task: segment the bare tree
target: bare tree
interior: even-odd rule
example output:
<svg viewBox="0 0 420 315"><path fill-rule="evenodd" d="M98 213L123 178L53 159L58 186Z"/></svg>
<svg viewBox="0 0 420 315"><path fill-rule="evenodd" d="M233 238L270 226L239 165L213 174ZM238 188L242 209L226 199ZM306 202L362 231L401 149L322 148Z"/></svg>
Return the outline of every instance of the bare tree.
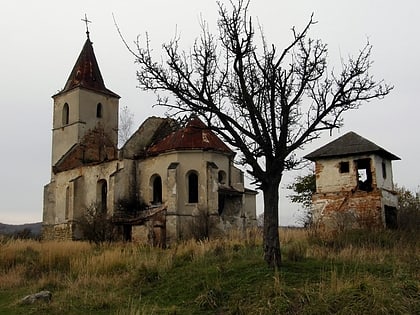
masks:
<svg viewBox="0 0 420 315"><path fill-rule="evenodd" d="M189 52L180 50L178 36L163 46L163 55L161 63L152 58L148 37L144 44L138 42L134 54L139 68L137 74L141 89L159 92L169 92L177 101L171 102L167 95L158 97L158 103L174 110L176 114L192 112L198 115L229 144L239 152L239 162L243 163L263 193L264 201L264 230L263 235L264 257L269 266L279 266L281 261L280 246L278 231L279 219L279 187L284 171L296 168L300 162L294 152L306 144L319 137L322 131L338 128L343 124L342 115L345 111L356 109L364 102L387 95L393 88L382 81L377 81L368 73L371 66L371 46L368 42L355 57L342 62L342 71L337 74L327 69L327 46L319 40L310 39L308 32L316 22L311 18L301 33L293 28L293 39L289 46L280 51L274 44L269 46L263 34L256 35L252 19L248 14L249 0L230 1L231 9L219 2L218 36L211 34L205 22L201 22L202 32Z"/></svg>
<svg viewBox="0 0 420 315"><path fill-rule="evenodd" d="M119 116L119 120L118 139L119 147L120 147L125 144L125 142L129 139L132 134L133 130L134 119L134 115L127 106L123 106L121 110Z"/></svg>

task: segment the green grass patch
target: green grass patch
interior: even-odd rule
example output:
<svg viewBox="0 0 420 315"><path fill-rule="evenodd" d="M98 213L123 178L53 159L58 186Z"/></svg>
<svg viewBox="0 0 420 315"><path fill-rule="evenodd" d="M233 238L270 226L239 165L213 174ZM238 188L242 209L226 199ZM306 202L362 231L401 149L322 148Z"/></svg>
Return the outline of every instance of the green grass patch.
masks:
<svg viewBox="0 0 420 315"><path fill-rule="evenodd" d="M132 244L119 244L96 247L84 244L64 243L59 245L38 243L12 244L1 244L0 252L5 253L0 260L0 314L214 314L420 314L420 285L419 246L415 241L405 242L400 235L366 235L342 235L334 239L314 239L303 232L282 243L283 264L279 270L269 269L263 260L262 248L239 240L219 240L204 242L186 242L165 250ZM20 305L19 300L27 294L49 289L53 295L51 304Z"/></svg>

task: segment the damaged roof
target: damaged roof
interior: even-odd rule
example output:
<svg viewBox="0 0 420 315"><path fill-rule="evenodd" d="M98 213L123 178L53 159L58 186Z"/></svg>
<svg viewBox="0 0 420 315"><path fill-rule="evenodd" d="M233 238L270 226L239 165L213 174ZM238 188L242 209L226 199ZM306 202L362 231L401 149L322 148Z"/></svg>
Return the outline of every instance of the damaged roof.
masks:
<svg viewBox="0 0 420 315"><path fill-rule="evenodd" d="M169 151L198 149L205 150L211 150L229 154L233 154L233 151L219 138L197 117L191 117L186 126L170 134L155 144L148 148L148 155L155 155Z"/></svg>
<svg viewBox="0 0 420 315"><path fill-rule="evenodd" d="M68 91L78 87L103 93L112 97L121 98L117 94L106 88L93 50L92 42L90 40L88 36L80 54L77 60L63 89L58 93L54 97Z"/></svg>
<svg viewBox="0 0 420 315"><path fill-rule="evenodd" d="M400 160L400 158L379 146L372 142L362 137L354 132L348 132L339 138L304 156L304 158L314 161L324 158L331 158L343 156L356 155L374 153L390 160Z"/></svg>

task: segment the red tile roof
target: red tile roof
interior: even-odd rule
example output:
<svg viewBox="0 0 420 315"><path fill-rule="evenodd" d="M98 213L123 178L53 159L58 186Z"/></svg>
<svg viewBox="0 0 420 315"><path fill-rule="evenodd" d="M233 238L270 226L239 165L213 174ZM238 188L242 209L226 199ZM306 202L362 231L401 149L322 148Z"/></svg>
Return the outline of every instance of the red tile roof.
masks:
<svg viewBox="0 0 420 315"><path fill-rule="evenodd" d="M110 90L106 88L93 50L92 43L88 37L77 60L69 77L62 91L57 94L58 95L73 89L79 87L99 92L106 94L110 96L119 98L119 96Z"/></svg>
<svg viewBox="0 0 420 315"><path fill-rule="evenodd" d="M160 141L149 148L147 152L150 155L156 155L165 152L179 150L189 150L193 149L206 150L211 150L229 154L233 154L233 151L219 138L197 117L191 117L186 126L172 133Z"/></svg>

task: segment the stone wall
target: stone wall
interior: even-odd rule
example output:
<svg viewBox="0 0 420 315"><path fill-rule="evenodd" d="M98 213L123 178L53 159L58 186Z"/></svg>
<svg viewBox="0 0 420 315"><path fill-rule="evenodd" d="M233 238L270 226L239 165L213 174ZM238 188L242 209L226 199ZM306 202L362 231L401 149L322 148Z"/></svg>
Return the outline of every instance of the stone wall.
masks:
<svg viewBox="0 0 420 315"><path fill-rule="evenodd" d="M73 238L73 224L69 223L64 223L66 224L51 225L47 225L43 224L42 226L41 235L43 240L59 240L57 241L72 240Z"/></svg>

